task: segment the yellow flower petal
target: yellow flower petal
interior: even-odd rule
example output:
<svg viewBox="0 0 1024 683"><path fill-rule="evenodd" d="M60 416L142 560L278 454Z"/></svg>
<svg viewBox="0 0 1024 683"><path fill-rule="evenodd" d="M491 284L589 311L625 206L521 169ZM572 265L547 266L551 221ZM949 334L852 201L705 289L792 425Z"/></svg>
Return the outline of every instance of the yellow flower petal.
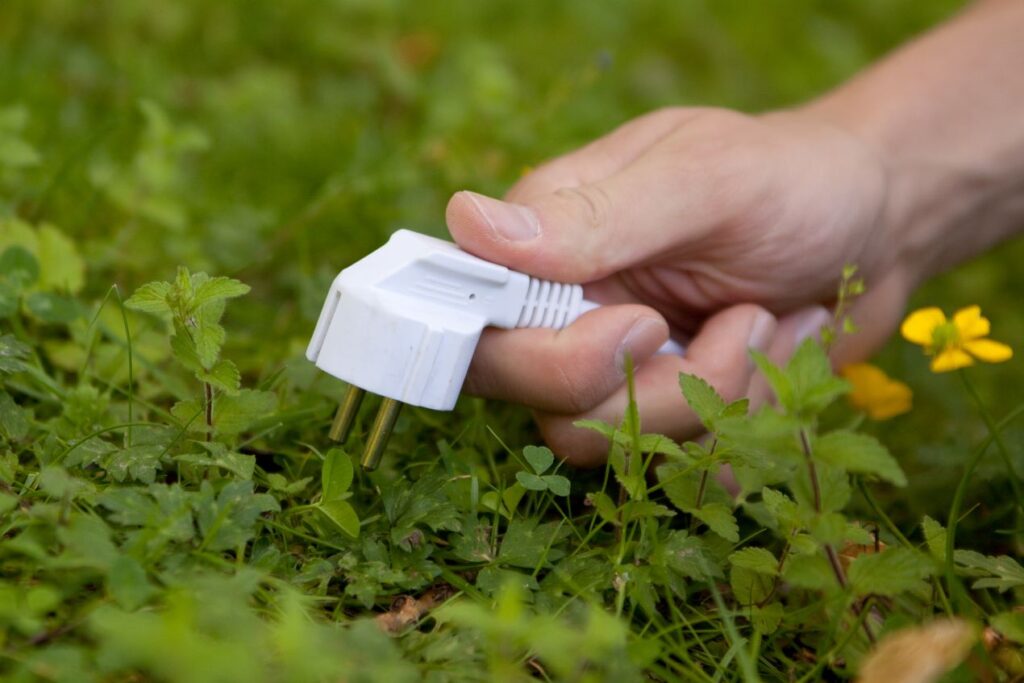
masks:
<svg viewBox="0 0 1024 683"><path fill-rule="evenodd" d="M889 377L880 369L868 363L856 363L844 367L841 373L851 384L853 388L848 397L849 402L856 408L866 413L871 419L880 421L889 419L910 410L912 406L912 391L907 385Z"/></svg>
<svg viewBox="0 0 1024 683"><path fill-rule="evenodd" d="M976 339L987 336L990 331L990 324L989 320L982 316L980 311L980 307L976 305L961 309L954 314L953 321L959 333L961 340L966 341Z"/></svg>
<svg viewBox="0 0 1024 683"><path fill-rule="evenodd" d="M935 328L947 322L943 311L936 307L930 307L917 310L908 315L901 325L901 333L905 339L913 343L925 346L931 345Z"/></svg>
<svg viewBox="0 0 1024 683"><path fill-rule="evenodd" d="M933 358L930 366L932 371L937 373L946 372L973 365L973 358L960 348L951 348L941 352Z"/></svg>
<svg viewBox="0 0 1024 683"><path fill-rule="evenodd" d="M985 339L977 339L965 342L963 346L968 352L980 360L990 363L996 363L1003 362L1012 358L1013 354L1012 348L1005 344L993 340Z"/></svg>

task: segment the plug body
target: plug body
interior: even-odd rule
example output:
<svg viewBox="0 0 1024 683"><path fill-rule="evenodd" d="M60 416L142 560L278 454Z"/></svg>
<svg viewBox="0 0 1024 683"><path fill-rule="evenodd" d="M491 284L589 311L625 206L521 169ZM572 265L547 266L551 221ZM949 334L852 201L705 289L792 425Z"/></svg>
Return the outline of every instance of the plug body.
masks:
<svg viewBox="0 0 1024 683"><path fill-rule="evenodd" d="M581 286L539 280L468 254L449 242L406 230L398 230L385 245L344 270L334 280L307 351L307 358L326 372L364 390L405 403L438 410L453 409L482 330L488 325L504 328L527 327L561 328L569 324L585 310Z"/></svg>

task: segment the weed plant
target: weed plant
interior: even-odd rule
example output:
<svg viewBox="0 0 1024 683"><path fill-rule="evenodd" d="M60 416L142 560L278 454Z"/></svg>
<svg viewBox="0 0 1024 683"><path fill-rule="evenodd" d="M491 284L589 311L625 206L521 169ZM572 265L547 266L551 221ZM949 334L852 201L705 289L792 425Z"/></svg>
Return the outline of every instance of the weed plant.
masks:
<svg viewBox="0 0 1024 683"><path fill-rule="evenodd" d="M609 465L593 472L571 471L542 446L522 409L465 398L453 414L407 409L398 421L383 468L367 475L354 465L374 405L368 403L348 443L331 449L325 432L344 386L317 371L301 356L331 277L402 226L440 235L445 198L463 186L497 194L530 165L593 138L630 116L666 104L714 104L751 110L790 104L837 82L912 33L946 16L957 4L851 0L829 3L669 2L601 3L120 0L4 0L0 15L0 674L10 681L205 681L832 680L851 678L880 640L896 659L935 657L951 680L1015 680L1024 675L1020 479L1024 471L1020 361L933 375L920 351L901 341L889 345L879 362L915 392L912 411L878 424L848 407L851 384L832 373L821 344L807 341L783 368L753 355L777 401L751 414L744 402L726 403L701 379L682 375L679 386L709 434L688 444L645 433L633 403L618 424L585 423L609 442ZM1024 332L1019 244L940 279L917 296L951 311L980 302L1000 338L1019 348ZM906 645L891 634L921 623L951 626ZM849 269L838 296L847 302L862 286ZM727 465L737 480L738 495L718 484ZM825 343L855 324L839 315Z"/></svg>

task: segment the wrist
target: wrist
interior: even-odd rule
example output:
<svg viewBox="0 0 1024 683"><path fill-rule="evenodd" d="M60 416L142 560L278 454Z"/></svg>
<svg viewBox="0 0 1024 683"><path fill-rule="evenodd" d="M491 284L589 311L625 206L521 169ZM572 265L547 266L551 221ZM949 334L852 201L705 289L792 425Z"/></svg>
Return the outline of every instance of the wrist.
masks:
<svg viewBox="0 0 1024 683"><path fill-rule="evenodd" d="M892 255L914 286L991 247L1012 234L1024 216L1024 168L1011 154L988 153L946 138L956 131L947 131L941 110L929 110L927 103L900 110L900 102L865 103L857 82L848 94L843 88L803 107L801 112L841 128L856 137L872 150L884 170L887 198L880 218L882 231L891 241Z"/></svg>

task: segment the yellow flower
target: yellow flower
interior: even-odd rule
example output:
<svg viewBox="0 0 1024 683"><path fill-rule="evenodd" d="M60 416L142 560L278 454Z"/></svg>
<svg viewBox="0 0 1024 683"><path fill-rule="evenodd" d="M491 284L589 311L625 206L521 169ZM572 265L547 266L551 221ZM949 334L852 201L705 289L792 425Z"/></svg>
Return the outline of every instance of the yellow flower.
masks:
<svg viewBox="0 0 1024 683"><path fill-rule="evenodd" d="M922 308L913 312L902 322L901 331L904 338L913 343L923 346L926 354L933 356L931 367L932 372L946 372L972 365L975 359L991 363L1003 362L1011 358L1014 352L1008 345L985 338L990 332L990 322L981 315L979 306L969 306L956 312L951 321L947 320L943 312L937 307Z"/></svg>
<svg viewBox="0 0 1024 683"><path fill-rule="evenodd" d="M912 392L909 386L886 375L884 371L873 365L865 363L856 363L844 367L841 372L842 376L849 381L853 388L848 397L849 402L857 409L865 413L873 420L886 420L909 411L912 406Z"/></svg>

